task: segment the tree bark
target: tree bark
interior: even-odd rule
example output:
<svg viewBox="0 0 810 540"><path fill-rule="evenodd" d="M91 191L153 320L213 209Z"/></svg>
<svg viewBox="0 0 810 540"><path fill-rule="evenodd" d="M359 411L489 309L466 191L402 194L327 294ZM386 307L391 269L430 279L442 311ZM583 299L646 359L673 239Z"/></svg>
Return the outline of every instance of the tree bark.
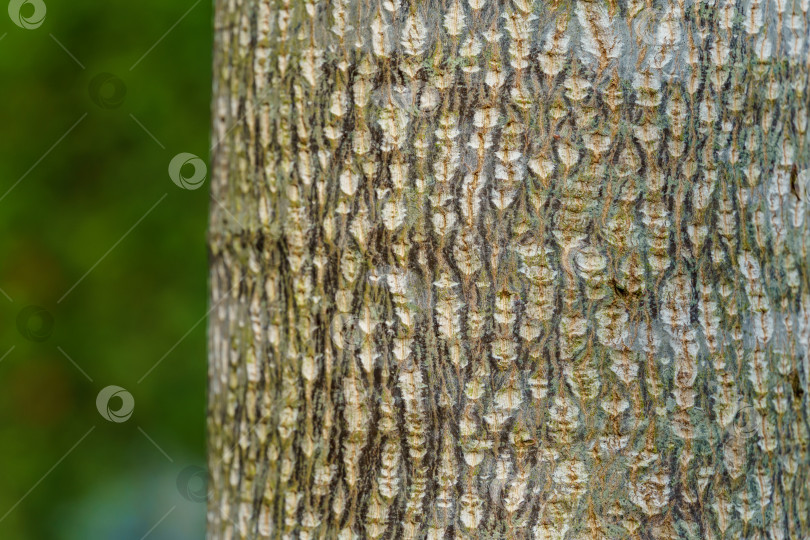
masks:
<svg viewBox="0 0 810 540"><path fill-rule="evenodd" d="M600 1L386 0L382 2L217 0L212 173L209 449L209 538L367 538L652 539L809 538L810 471L808 401L810 326L808 85L808 0Z"/></svg>

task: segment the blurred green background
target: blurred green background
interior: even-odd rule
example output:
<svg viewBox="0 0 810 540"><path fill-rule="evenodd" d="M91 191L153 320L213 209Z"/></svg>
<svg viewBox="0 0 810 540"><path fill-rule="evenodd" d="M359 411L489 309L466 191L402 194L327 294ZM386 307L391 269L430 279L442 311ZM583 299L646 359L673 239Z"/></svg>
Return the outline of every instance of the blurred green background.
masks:
<svg viewBox="0 0 810 540"><path fill-rule="evenodd" d="M139 2L43 1L48 10L41 26L21 29L5 11L0 12L0 141L0 382L0 538L22 540L203 539L206 508L178 488L178 474L188 466L204 466L206 365L207 257L205 240L209 199L207 182L198 190L182 190L169 179L168 164L177 153L190 152L208 162L212 7L209 0L143 0ZM97 411L96 396L107 385L121 386L134 396L133 416L121 423L109 422ZM14 0L24 19L36 15L36 2ZM33 304L45 311L23 310ZM186 486L193 494L201 485ZM112 399L112 410L123 403Z"/></svg>

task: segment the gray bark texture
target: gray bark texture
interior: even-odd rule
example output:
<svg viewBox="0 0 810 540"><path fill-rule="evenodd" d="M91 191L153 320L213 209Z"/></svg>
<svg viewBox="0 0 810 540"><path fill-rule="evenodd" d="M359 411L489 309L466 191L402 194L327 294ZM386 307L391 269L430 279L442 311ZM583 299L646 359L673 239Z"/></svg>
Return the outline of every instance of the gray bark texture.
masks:
<svg viewBox="0 0 810 540"><path fill-rule="evenodd" d="M805 539L810 538L810 474L808 389L810 333L810 145L808 141L808 0L377 0L217 0L212 174L209 446L210 462L209 539L251 539Z"/></svg>

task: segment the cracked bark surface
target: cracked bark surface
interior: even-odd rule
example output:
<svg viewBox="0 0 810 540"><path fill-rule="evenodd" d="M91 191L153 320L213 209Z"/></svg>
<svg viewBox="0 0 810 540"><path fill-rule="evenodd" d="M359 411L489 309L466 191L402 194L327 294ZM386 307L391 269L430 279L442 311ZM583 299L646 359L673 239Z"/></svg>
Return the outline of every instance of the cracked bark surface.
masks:
<svg viewBox="0 0 810 540"><path fill-rule="evenodd" d="M810 340L808 80L808 0L555 2L468 0L303 1L217 0L212 173L209 392L209 539L354 538L652 539L808 538L810 473L808 385Z"/></svg>

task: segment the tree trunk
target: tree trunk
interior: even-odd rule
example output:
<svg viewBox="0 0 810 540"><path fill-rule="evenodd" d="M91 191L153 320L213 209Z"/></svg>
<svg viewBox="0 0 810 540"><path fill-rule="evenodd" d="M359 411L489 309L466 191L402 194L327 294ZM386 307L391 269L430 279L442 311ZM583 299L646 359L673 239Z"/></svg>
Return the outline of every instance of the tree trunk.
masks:
<svg viewBox="0 0 810 540"><path fill-rule="evenodd" d="M386 0L382 2L217 0L211 246L209 538L353 538L653 539L809 538L810 473L808 388L810 331L808 80L808 0L602 1Z"/></svg>

